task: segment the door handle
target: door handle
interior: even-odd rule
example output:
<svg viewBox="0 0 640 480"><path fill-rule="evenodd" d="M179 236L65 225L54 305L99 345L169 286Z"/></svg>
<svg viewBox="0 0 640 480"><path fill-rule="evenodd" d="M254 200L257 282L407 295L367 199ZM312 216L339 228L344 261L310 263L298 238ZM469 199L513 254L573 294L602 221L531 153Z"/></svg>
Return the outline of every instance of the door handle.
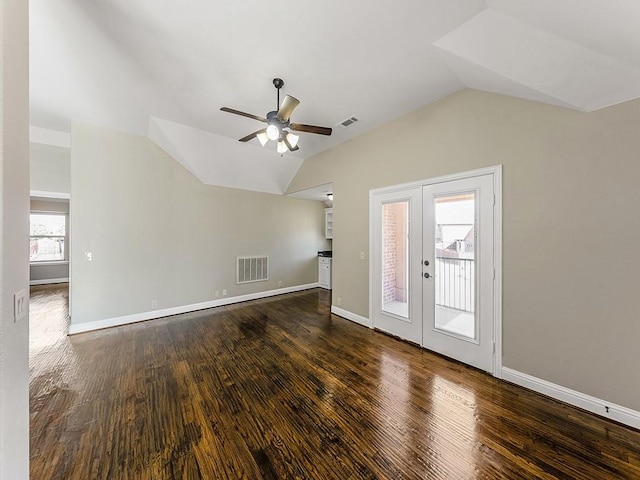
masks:
<svg viewBox="0 0 640 480"><path fill-rule="evenodd" d="M423 275L425 279L426 279L430 278L430 274L427 272L426 271Z"/></svg>

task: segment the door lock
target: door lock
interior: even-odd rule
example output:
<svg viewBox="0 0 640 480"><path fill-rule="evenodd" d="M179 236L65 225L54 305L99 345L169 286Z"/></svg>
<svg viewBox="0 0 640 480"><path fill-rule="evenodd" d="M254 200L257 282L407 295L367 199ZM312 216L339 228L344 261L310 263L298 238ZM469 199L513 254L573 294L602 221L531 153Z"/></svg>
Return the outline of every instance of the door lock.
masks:
<svg viewBox="0 0 640 480"><path fill-rule="evenodd" d="M425 266L429 266L429 262L428 260L424 260L424 264Z"/></svg>
<svg viewBox="0 0 640 480"><path fill-rule="evenodd" d="M426 279L430 278L430 274L427 272L426 271L423 275L425 279Z"/></svg>

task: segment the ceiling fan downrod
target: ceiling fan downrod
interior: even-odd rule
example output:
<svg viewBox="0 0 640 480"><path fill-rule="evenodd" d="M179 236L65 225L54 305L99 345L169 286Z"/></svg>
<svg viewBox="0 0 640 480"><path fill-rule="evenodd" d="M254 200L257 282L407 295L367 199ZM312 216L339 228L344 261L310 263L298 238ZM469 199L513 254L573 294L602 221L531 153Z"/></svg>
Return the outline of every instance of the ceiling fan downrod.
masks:
<svg viewBox="0 0 640 480"><path fill-rule="evenodd" d="M274 78L273 80L273 84L274 86L277 90L277 100L276 110L277 112L280 107L280 96L279 98L280 89L284 86L284 82L282 79L278 78Z"/></svg>

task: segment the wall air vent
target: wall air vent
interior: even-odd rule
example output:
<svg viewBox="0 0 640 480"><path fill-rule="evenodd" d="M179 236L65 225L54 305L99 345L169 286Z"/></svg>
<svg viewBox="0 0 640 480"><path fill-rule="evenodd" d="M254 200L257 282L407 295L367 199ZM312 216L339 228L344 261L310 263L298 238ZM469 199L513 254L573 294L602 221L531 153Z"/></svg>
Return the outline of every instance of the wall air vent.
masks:
<svg viewBox="0 0 640 480"><path fill-rule="evenodd" d="M241 284L268 280L268 256L253 256L251 257L237 257L237 284Z"/></svg>
<svg viewBox="0 0 640 480"><path fill-rule="evenodd" d="M340 123L343 127L347 127L359 121L357 117L352 116L341 122Z"/></svg>

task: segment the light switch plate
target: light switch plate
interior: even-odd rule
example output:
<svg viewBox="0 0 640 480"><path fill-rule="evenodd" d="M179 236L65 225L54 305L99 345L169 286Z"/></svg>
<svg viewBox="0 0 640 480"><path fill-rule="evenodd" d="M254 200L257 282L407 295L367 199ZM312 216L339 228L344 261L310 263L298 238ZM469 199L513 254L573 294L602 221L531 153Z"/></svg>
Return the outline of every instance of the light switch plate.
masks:
<svg viewBox="0 0 640 480"><path fill-rule="evenodd" d="M14 323L21 319L25 317L27 313L28 301L26 290L22 290L14 294Z"/></svg>

